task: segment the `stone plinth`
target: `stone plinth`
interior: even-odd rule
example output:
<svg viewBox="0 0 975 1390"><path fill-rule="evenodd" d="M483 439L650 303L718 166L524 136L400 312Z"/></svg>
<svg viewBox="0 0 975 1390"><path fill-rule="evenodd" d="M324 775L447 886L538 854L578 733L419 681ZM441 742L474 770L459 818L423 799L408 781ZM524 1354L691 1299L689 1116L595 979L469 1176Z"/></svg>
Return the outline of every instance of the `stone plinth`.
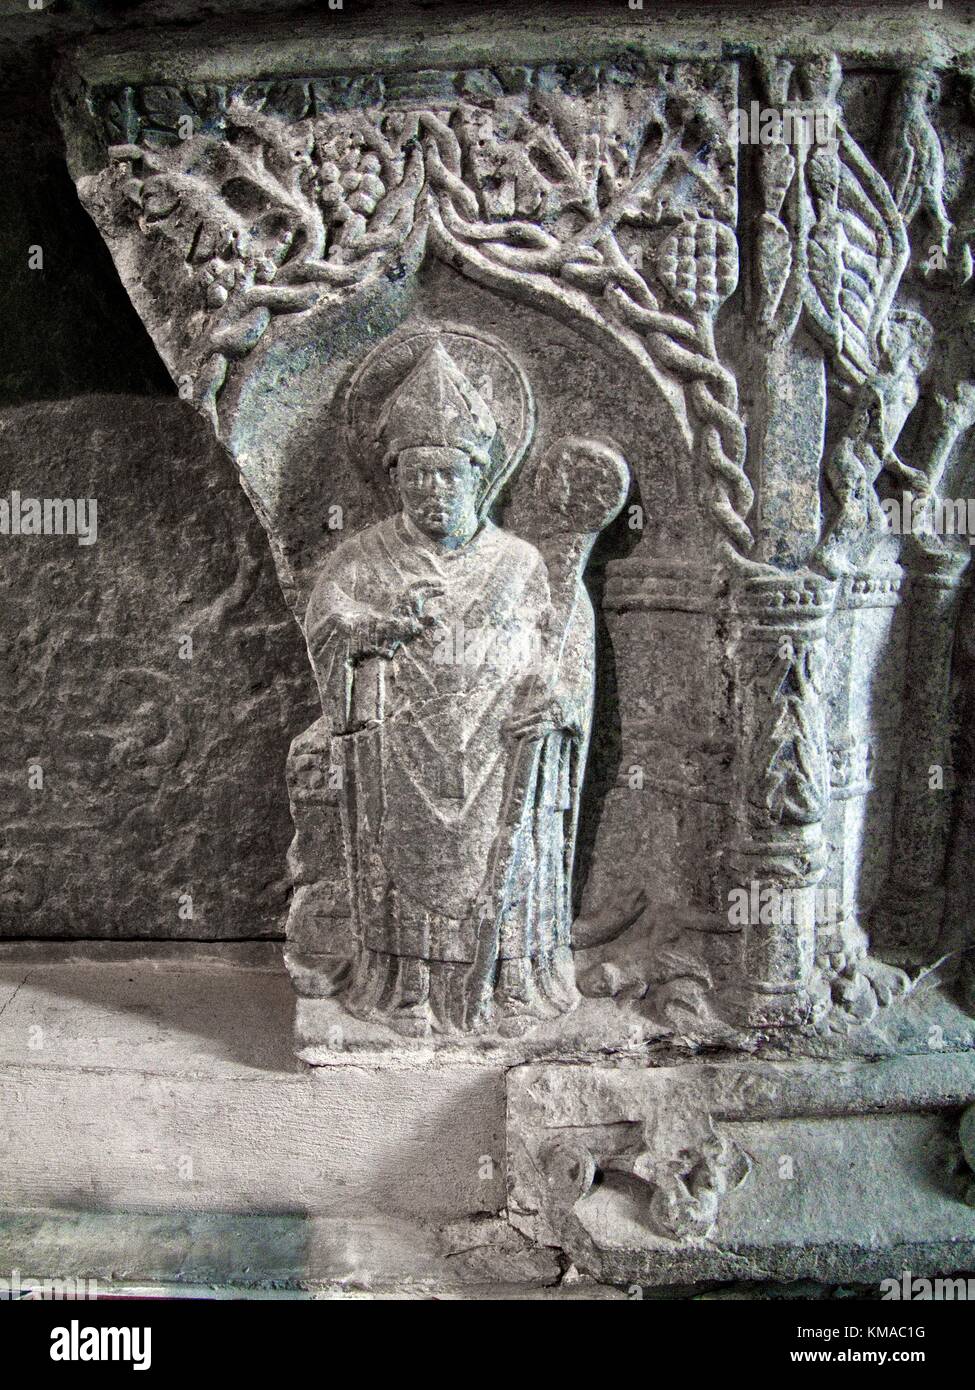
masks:
<svg viewBox="0 0 975 1390"><path fill-rule="evenodd" d="M970 1266L975 1257L975 1209L965 1203L974 1181L958 1119L975 1100L975 1041L969 1020L936 996L904 1014L899 1033L875 1029L791 1061L770 1054L704 1063L685 1051L643 1045L586 1057L565 1046L560 1066L527 1062L512 1039L503 1054L447 1059L403 1039L395 1057L353 1035L312 1069L293 1061L286 1042L290 986L275 946L52 947L5 947L0 960L4 1169L0 1250L5 1265L25 1273L283 1286L343 1290L562 1295L556 1286L570 1265L584 1281L562 1293L715 1280L873 1280Z"/></svg>

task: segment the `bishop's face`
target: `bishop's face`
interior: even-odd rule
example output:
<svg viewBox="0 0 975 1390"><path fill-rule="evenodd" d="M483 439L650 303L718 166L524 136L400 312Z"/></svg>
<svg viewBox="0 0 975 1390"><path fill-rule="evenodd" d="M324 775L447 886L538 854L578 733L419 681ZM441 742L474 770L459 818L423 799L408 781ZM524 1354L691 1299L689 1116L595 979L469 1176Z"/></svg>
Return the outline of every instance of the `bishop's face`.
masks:
<svg viewBox="0 0 975 1390"><path fill-rule="evenodd" d="M404 510L409 518L424 534L441 543L459 545L469 539L477 529L476 501L479 482L478 470L466 453L452 448L426 447L403 450L398 456L396 478Z"/></svg>

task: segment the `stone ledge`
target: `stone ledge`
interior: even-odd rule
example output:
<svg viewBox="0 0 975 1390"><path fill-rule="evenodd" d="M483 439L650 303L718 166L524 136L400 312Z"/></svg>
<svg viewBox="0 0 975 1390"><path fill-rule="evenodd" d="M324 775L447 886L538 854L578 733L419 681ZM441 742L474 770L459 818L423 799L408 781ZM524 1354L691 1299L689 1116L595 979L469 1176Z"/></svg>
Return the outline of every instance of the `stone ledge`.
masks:
<svg viewBox="0 0 975 1390"><path fill-rule="evenodd" d="M674 58L721 59L730 47L757 48L768 43L773 8L775 29L788 33L796 56L822 49L820 26L801 24L818 6L761 2L740 10L724 8L719 26L709 5L680 5L678 26L671 9L648 6L643 14L623 6L599 7L581 0L575 5L524 4L503 6L486 16L465 6L441 5L429 15L384 7L380 16L335 13L267 19L248 15L229 24L224 16L173 32L162 28L92 36L75 49L75 59L85 79L94 85L118 77L152 83L171 81L177 72L182 81L250 78L258 68L264 76L293 76L305 71L362 70L452 66L461 50L467 66L595 58L623 50L649 50ZM937 28L931 24L929 11L869 1L835 8L830 16L829 41L837 52L848 57L897 59L904 61L932 60L971 50L971 6L958 4L938 14Z"/></svg>
<svg viewBox="0 0 975 1390"><path fill-rule="evenodd" d="M877 1281L909 1267L917 1276L975 1269L975 1210L965 1204L966 1170L958 1140L958 1116L975 1095L975 1053L958 1051L882 1059L693 1058L648 1067L612 1057L580 1067L372 1057L306 1070L289 1053L292 996L277 947L99 944L31 945L0 950L0 1265L35 1275L313 1289L325 1296L604 1297L606 1285L664 1288L718 1281ZM705 1234L667 1238L648 1223L645 1192L618 1159L634 1136L637 1149L667 1144L660 1117L673 1119L686 1147L705 1136L709 1121L748 1161L747 1179L722 1192L716 1224ZM603 1171L588 1193L573 1198L531 1157L560 1130L592 1144ZM587 1290L556 1287L574 1265ZM506 1220L506 1167L511 1164L511 1224ZM779 1175L783 1155L793 1160L793 1178Z"/></svg>
<svg viewBox="0 0 975 1390"><path fill-rule="evenodd" d="M409 1038L380 1020L364 1021L350 1015L339 996L297 999L294 1029L295 1050L302 1061L316 1067L473 1065L506 1068L541 1061L658 1067L693 1063L701 1054L756 1054L767 1060L806 1058L839 1063L847 1059L909 1056L936 1057L941 1053L975 1053L975 1022L944 988L931 987L878 1012L872 1020L834 1033L738 1030L718 1019L668 1019L650 1009L645 999L584 997L577 1009L557 1020L539 1024L518 1037L442 1033ZM577 951L588 967L599 951Z"/></svg>
<svg viewBox="0 0 975 1390"><path fill-rule="evenodd" d="M189 1215L122 1212L0 1211L0 1270L19 1270L21 1285L54 1277L96 1280L100 1292L124 1291L132 1283L162 1284L167 1295L174 1290L246 1289L249 1297L269 1292L316 1292L326 1297L473 1297L578 1296L583 1284L556 1290L562 1272L552 1251L534 1251L509 1227L503 1235L496 1219L465 1220L438 1230L400 1219L372 1217L349 1220L310 1217L297 1213L240 1216L224 1213ZM620 1296L613 1290L601 1290L592 1296Z"/></svg>
<svg viewBox="0 0 975 1390"><path fill-rule="evenodd" d="M371 1214L437 1222L499 1210L503 1202L504 1089L501 1070L458 1066L432 1074L397 1067L305 1070L289 1051L293 997L277 948L100 945L87 959L77 943L62 947L6 947L0 954L0 1206L16 1209L59 1207L83 1213L295 1213L302 1222L317 1217L350 1219Z"/></svg>

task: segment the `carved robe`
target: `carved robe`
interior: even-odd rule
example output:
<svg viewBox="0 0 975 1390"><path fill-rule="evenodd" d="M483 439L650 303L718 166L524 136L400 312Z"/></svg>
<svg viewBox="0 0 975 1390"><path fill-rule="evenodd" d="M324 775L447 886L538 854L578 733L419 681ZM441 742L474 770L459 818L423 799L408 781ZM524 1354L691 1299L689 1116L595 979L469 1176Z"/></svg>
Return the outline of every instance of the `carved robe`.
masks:
<svg viewBox="0 0 975 1390"><path fill-rule="evenodd" d="M414 583L436 584L443 594L429 603L435 624L397 648L392 656L351 660L346 636L329 635L311 653L332 733L332 762L343 770L343 822L359 954L349 1004L357 1012L426 1010L434 1027L462 1026L466 977L475 958L479 931L494 929L477 915L491 872L505 874L508 885L498 941L498 980L512 974L514 995L557 1014L574 994L569 966L571 856L584 751L580 738L560 731L525 745L504 731L505 722L548 686L554 641L561 654L559 692L577 729L588 730L592 698L592 611L581 584L564 639L551 605L547 567L535 547L486 521L468 543L453 551L437 550L403 514L368 528L339 547L318 581L309 606L309 632L332 612L354 613L367 622L390 612Z"/></svg>

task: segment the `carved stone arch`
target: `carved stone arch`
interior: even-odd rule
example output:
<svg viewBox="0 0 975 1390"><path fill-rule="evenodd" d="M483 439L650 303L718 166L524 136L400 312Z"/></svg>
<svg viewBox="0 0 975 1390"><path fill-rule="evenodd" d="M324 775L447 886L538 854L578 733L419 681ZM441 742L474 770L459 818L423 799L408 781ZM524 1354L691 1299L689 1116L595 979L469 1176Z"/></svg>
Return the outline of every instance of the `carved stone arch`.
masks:
<svg viewBox="0 0 975 1390"><path fill-rule="evenodd" d="M507 1221L537 1245L564 1251L565 1279L738 1279L744 1269L871 1279L906 1250L919 1271L973 1246L954 1141L973 1166L970 920L945 914L945 824L951 817L949 678L973 683L966 645L953 669L949 652L970 551L926 532L905 541L878 534L878 510L912 481L944 492L975 412L971 363L973 191L969 37L960 19L832 14L827 22L688 12L677 26L620 8L610 21L497 23L466 69L472 29L446 26L407 45L375 34L316 48L301 37L239 39L231 81L179 31L94 57L92 85L66 83L64 120L80 190L180 388L215 425L266 528L293 614L306 628L324 713L294 740L286 768L294 825L286 962L297 990L296 1048L362 1116L361 1070L419 1073L425 1126L479 1103L475 1076L506 1101ZM522 667L506 670L498 699L517 691L487 741L458 708L471 688L413 685L394 660L430 615L398 577L439 550L410 530L365 453L395 459L403 513L410 470L454 476L474 499L498 438L510 448L497 373L450 349L459 327L511 354L539 398L533 455L494 519L447 535L465 565L486 534L505 562L455 586L513 628L527 615L577 681L521 682ZM427 899L451 816L423 817L434 801L460 809L499 749L506 761L503 791L462 847L488 869L453 914ZM428 333L434 341L382 380L376 400L406 400L426 428L448 398L463 428L378 443L345 405L375 356ZM176 682L144 694L146 737L130 754L160 776L183 730ZM837 117L831 148L760 138L763 118L793 104ZM648 485L629 499L659 513L646 458L677 480L669 544L619 510L629 474ZM479 1262L504 1222L484 1221L485 1188L472 1199L479 1229L440 1233L452 1254ZM387 778L390 746L412 772L422 761L424 806ZM409 1109L382 1110L395 1167ZM587 868L576 921L566 886L581 856ZM885 1252L863 1224L873 1209L892 1232ZM467 1079L449 1096L424 1081L455 1069ZM231 597L242 611L254 558L246 555ZM351 69L300 76L308 53ZM11 862L12 895L30 901L36 886ZM948 122L935 76L959 99ZM967 954L956 1002L949 972ZM239 78L259 61L278 76ZM100 694L111 714L111 668Z"/></svg>
<svg viewBox="0 0 975 1390"><path fill-rule="evenodd" d="M361 323L375 297L379 312L397 316L428 251L480 282L534 305L632 361L668 405L692 461L675 460L681 492L696 498L718 541L718 554L740 567L753 542L747 519L752 502L735 378L717 358L713 316L736 283L736 145L730 135L736 72L734 64L663 64L630 59L574 67L417 74L403 100L392 77L373 85L334 78L188 86L111 86L75 95L71 120L87 108L90 139L101 143L103 168L76 171L80 194L111 243L122 276L176 382L205 411L240 463L245 484L264 520L270 520L266 467L249 477L249 447L235 424L242 369L277 322L321 319L322 331L339 338L350 313Z"/></svg>
<svg viewBox="0 0 975 1390"><path fill-rule="evenodd" d="M353 508L360 522L382 516L385 500L363 477L340 435L340 399L372 342L443 313L424 302L424 284L439 261L485 293L563 326L634 373L645 421L659 400L673 426L672 472L675 545L658 555L644 544L607 572L604 604L617 650L621 699L642 710L646 677L660 696L648 717L631 717L600 761L617 769L588 852L605 857L599 836L625 840L634 868L648 856L695 919L720 917L733 792L728 749L737 743L731 669L721 651L727 575L774 579L774 570L751 559L753 491L745 470L745 432L735 376L719 358L714 329L717 312L737 286L737 65L733 62L664 61L631 57L570 67L423 73L365 81L328 78L188 86L107 86L75 95L104 151L78 179L79 192L112 247L120 273L180 388L211 418L268 533L283 588L301 623L311 574L323 554L320 518L307 516L309 498ZM337 801L322 790L329 772L320 730L294 748L288 777L300 836L293 853L298 916L311 898L332 922L342 918L341 865L332 865L332 887L320 861L323 843L336 840ZM586 911L615 932L643 910L642 890L628 892L610 927L601 918L615 891L612 856L593 878ZM671 642L704 677L685 698L668 675ZM693 951L673 967L694 988L712 989L714 982ZM651 816L626 782L634 766L647 769L657 802ZM608 399L597 413L602 434L620 413ZM702 835L711 850L703 860L681 848ZM329 453L329 498L322 498L322 452Z"/></svg>

